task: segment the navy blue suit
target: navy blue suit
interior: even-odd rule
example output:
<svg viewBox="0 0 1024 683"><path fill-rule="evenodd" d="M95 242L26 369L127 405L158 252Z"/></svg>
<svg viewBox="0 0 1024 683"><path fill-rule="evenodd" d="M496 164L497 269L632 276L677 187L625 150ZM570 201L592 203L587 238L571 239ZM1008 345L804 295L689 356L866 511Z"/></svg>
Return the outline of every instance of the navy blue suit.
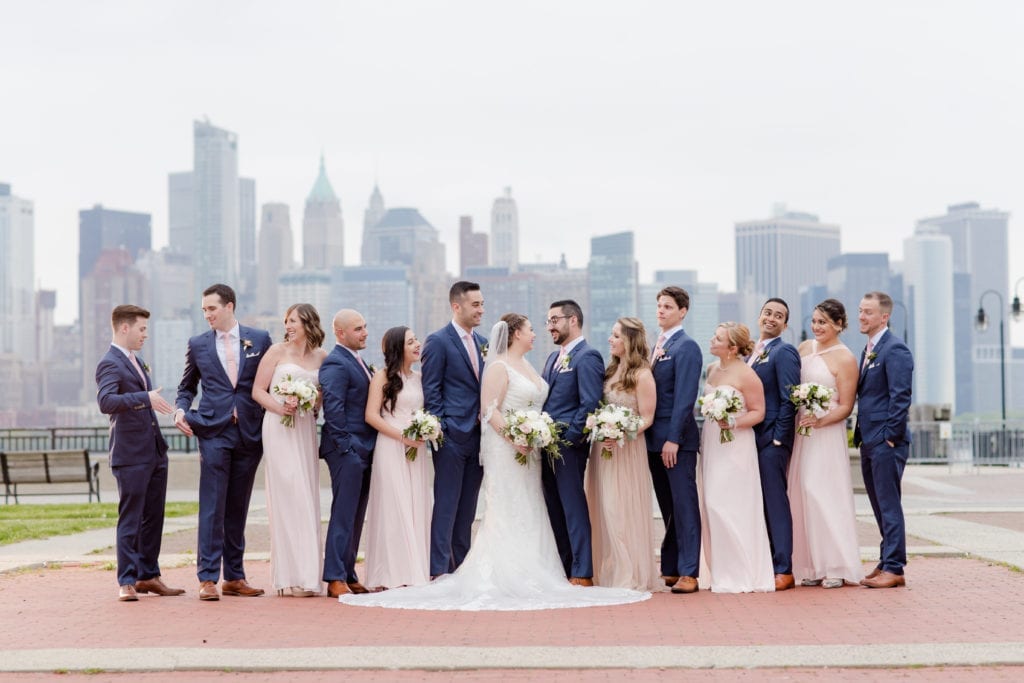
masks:
<svg viewBox="0 0 1024 683"><path fill-rule="evenodd" d="M480 380L475 372L466 346L450 322L426 338L422 351L421 360L422 383L426 410L440 419L444 437L443 445L434 452L434 502L431 526L430 573L434 576L452 572L462 563L470 547L472 530L483 472L479 462L481 430L480 421ZM481 349L488 340L473 331L474 351L481 374L484 364Z"/></svg>
<svg viewBox="0 0 1024 683"><path fill-rule="evenodd" d="M326 462L330 472L333 497L325 547L323 578L325 582L338 581L349 583L358 581L355 565L367 505L372 458L377 432L365 422L365 412L370 381L368 370L351 351L337 344L321 365L319 377L323 398L324 422L321 435L320 455Z"/></svg>
<svg viewBox="0 0 1024 683"><path fill-rule="evenodd" d="M185 411L185 417L197 439L201 457L197 573L200 581L218 581L223 563L223 578L228 581L245 579L243 560L245 544L244 531L255 474L262 456L262 422L265 410L251 398L253 383L261 357L271 346L270 335L264 330L239 326L239 345L234 351L238 367L236 386L232 385L217 352L217 337L213 329L189 339L183 377L178 389L176 407ZM202 389L198 409L190 408L201 385Z"/></svg>
<svg viewBox="0 0 1024 683"><path fill-rule="evenodd" d="M158 560L162 539L167 480L167 444L161 433L148 393L152 387L147 373L143 379L122 350L111 346L96 368L97 399L101 412L109 416L110 425L109 446L109 465L117 482L119 495L117 533L118 585L130 585L160 576ZM139 365L144 368L143 360L137 358Z"/></svg>
<svg viewBox="0 0 1024 683"><path fill-rule="evenodd" d="M656 409L652 424L645 432L649 464L656 497L666 529L661 551L661 571L664 576L698 576L701 538L701 524L696 482L696 461L700 437L694 413L704 358L698 344L680 329L663 345L663 353L651 364L656 386ZM666 468L660 453L667 440L678 444L677 463L673 468Z"/></svg>
<svg viewBox="0 0 1024 683"><path fill-rule="evenodd" d="M791 574L793 539L791 510L787 490L788 469L794 440L796 408L789 399L791 387L800 384L801 361L797 348L777 338L765 344L753 367L763 385L765 401L765 416L763 421L754 427L757 448L764 509L775 574Z"/></svg>
<svg viewBox="0 0 1024 683"><path fill-rule="evenodd" d="M908 457L911 436L907 426L912 394L913 362L912 354L903 342L887 329L873 349L873 358L864 364L866 348L861 357L861 370L857 389L858 411L853 443L861 448L861 467L867 493L882 537L878 569L902 576L906 560L905 523L901 500L901 480Z"/></svg>
<svg viewBox="0 0 1024 683"><path fill-rule="evenodd" d="M603 396L604 364L601 354L582 340L569 353L566 361L556 367L558 352L553 352L545 362L544 377L549 386L549 393L543 408L555 422L565 423L567 427L560 437L569 444L560 447L561 459L555 461L553 467L546 464L542 465L542 481L545 499L558 550L568 577L581 578L593 578L592 544L589 511L584 490L584 478L589 452L588 438L583 432L587 415L595 411Z"/></svg>

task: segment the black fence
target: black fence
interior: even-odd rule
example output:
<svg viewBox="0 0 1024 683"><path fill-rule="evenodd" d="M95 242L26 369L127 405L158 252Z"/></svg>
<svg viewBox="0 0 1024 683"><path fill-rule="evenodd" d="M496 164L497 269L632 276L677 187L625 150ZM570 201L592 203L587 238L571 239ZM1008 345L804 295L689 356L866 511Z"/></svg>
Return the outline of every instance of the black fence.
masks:
<svg viewBox="0 0 1024 683"><path fill-rule="evenodd" d="M108 451L109 428L105 427L57 427L53 428L23 429L0 429L0 451L15 451L87 449L94 454L101 454ZM190 453L198 449L194 438L186 436L173 427L165 427L161 429L171 451Z"/></svg>

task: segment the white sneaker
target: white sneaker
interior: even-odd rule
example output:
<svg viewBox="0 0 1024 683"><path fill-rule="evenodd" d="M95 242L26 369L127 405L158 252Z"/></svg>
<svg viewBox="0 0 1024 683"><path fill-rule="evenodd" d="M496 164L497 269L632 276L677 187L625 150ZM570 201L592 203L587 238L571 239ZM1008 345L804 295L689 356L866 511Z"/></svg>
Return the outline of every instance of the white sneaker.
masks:
<svg viewBox="0 0 1024 683"><path fill-rule="evenodd" d="M827 578L822 582L822 586L827 589L839 588L844 586L844 580L839 578Z"/></svg>

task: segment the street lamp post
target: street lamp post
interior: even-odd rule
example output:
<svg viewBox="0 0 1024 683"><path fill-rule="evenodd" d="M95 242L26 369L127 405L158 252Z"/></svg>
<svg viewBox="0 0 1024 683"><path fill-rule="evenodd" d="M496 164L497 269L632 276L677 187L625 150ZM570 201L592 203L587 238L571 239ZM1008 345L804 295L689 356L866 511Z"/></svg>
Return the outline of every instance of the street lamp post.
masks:
<svg viewBox="0 0 1024 683"><path fill-rule="evenodd" d="M1019 287L1022 281L1024 283L1024 277L1020 277L1016 282L1014 286L1014 297L1011 306L1011 310L1014 321L1018 321L1021 319L1022 311L1022 307L1019 292Z"/></svg>
<svg viewBox="0 0 1024 683"><path fill-rule="evenodd" d="M1000 293L995 290L990 289L983 292L979 300L979 307L975 322L976 330L984 332L988 327L988 316L982 304L986 295L991 294L995 295L999 301L1000 320L999 329L1000 357L1001 412L1003 424L1005 428L1006 416L1005 371L1005 352L1004 329L1005 314L1004 311L1004 300ZM1015 298L1015 303L1019 306L1019 302Z"/></svg>

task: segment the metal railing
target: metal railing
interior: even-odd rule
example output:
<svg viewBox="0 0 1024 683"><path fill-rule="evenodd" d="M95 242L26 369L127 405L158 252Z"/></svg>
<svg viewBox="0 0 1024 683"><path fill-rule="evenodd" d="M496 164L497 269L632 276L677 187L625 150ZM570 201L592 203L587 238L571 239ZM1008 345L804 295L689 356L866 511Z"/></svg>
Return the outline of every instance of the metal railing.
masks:
<svg viewBox="0 0 1024 683"><path fill-rule="evenodd" d="M108 451L109 428L105 427L55 427L51 428L17 429L0 429L0 451L13 451L87 449L94 454L101 454ZM173 427L162 427L161 430L171 451L189 453L197 450L195 439L186 436Z"/></svg>
<svg viewBox="0 0 1024 683"><path fill-rule="evenodd" d="M1024 465L1024 420L975 420L962 422L910 422L912 438L909 461L915 463L965 464L980 465Z"/></svg>

